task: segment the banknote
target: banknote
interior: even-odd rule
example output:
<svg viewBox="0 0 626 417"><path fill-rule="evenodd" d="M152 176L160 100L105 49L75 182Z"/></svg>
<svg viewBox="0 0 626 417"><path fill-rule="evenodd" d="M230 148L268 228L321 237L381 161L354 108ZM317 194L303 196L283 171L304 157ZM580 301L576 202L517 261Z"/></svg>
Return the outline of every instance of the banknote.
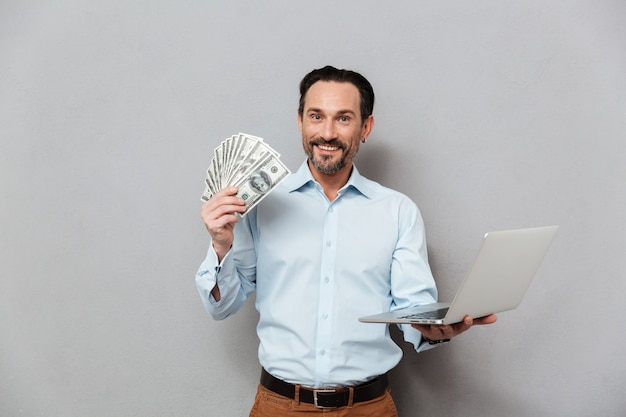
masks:
<svg viewBox="0 0 626 417"><path fill-rule="evenodd" d="M207 201L219 191L228 186L235 186L239 188L238 196L246 201L246 213L255 206L285 178L290 172L280 159L280 154L276 151L260 137L243 133L239 133L224 140L214 149L210 165L206 173L204 190L200 200Z"/></svg>
<svg viewBox="0 0 626 417"><path fill-rule="evenodd" d="M246 212L253 208L277 186L290 172L277 156L271 154L261 160L249 170L247 175L241 178L240 181L234 184L238 189L237 195L245 201L246 208Z"/></svg>

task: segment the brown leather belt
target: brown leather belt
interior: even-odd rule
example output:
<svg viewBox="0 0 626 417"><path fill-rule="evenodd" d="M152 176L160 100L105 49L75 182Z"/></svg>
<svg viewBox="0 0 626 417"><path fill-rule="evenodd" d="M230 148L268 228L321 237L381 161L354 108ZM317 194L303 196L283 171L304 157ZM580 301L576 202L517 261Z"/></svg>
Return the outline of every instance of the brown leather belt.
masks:
<svg viewBox="0 0 626 417"><path fill-rule="evenodd" d="M376 398L382 395L388 387L388 379L386 374L362 384L350 387L326 388L314 389L300 386L299 391L299 401L312 404L319 408L336 408L349 405L350 399L350 391L353 391L353 403L368 401ZM291 399L295 399L296 391L296 385L281 380L273 376L263 369L260 381L261 385L270 390L278 394Z"/></svg>

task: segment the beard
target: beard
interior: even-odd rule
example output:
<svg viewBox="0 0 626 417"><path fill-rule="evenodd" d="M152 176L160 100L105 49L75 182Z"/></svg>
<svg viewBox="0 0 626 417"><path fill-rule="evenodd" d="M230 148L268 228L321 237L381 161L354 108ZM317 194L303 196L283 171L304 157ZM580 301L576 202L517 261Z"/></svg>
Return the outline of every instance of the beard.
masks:
<svg viewBox="0 0 626 417"><path fill-rule="evenodd" d="M311 162L315 169L324 174L333 174L339 171L346 166L346 149L345 145L336 139L328 141L319 138L315 138L309 141L309 148L305 151L307 151L309 161ZM336 161L332 161L332 156L324 155L316 158L314 153L315 145L326 145L340 148L342 153L340 159Z"/></svg>
<svg viewBox="0 0 626 417"><path fill-rule="evenodd" d="M328 156L324 156L317 160L313 155L309 155L309 159L314 167L320 172L324 174L333 174L339 171L346 166L345 158L342 157L341 159L335 162L330 161L331 158Z"/></svg>

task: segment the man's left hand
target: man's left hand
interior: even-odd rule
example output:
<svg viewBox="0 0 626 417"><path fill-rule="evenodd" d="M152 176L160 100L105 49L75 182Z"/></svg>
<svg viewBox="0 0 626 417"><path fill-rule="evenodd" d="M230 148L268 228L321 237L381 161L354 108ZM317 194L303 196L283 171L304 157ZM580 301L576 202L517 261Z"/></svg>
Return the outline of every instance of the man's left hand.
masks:
<svg viewBox="0 0 626 417"><path fill-rule="evenodd" d="M451 339L466 331L474 325L482 325L491 324L497 321L497 316L493 314L483 317L474 319L468 315L464 317L463 321L454 324L444 325L411 324L413 325L411 326L419 331L428 339L435 341Z"/></svg>

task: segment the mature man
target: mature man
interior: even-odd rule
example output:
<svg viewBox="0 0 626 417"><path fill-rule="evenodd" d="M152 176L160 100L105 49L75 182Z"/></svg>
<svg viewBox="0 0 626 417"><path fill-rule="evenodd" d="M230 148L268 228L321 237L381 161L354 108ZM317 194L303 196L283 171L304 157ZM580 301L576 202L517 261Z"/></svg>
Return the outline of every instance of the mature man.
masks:
<svg viewBox="0 0 626 417"><path fill-rule="evenodd" d="M437 290L428 264L423 221L416 205L406 196L361 176L353 162L361 143L365 143L373 127L374 92L369 82L361 74L328 66L308 73L300 84L300 100L297 118L307 159L296 172L288 177L259 204L242 218L236 214L246 210L234 187L225 188L202 206L201 216L212 239L209 251L196 276L197 287L205 308L215 319L223 319L236 312L256 289L256 306L260 317L257 330L260 341L259 359L263 369L256 399L250 416L271 416L316 415L331 407L341 416L397 416L385 374L399 362L403 351L391 340L387 325L359 323L359 316L437 301ZM474 324L487 324L496 321L495 315L479 319L466 318L462 323L445 326L403 326L404 338L421 351L464 332Z"/></svg>

